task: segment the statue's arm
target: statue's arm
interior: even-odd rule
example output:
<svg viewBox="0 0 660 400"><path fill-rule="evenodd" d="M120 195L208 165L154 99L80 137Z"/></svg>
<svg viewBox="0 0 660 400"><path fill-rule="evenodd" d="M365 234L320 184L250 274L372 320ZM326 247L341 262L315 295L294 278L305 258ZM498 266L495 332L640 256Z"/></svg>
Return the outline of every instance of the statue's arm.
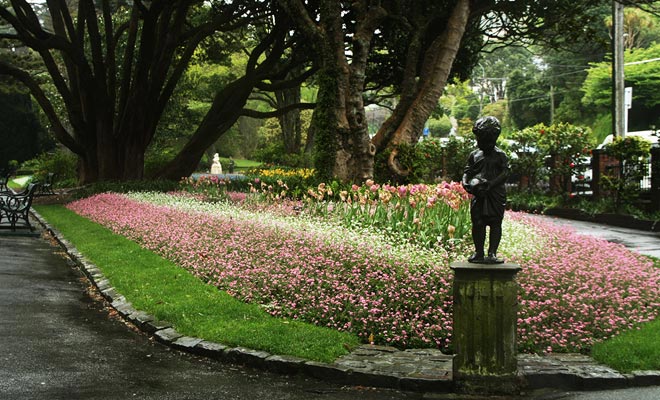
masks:
<svg viewBox="0 0 660 400"><path fill-rule="evenodd" d="M473 171L474 159L473 154L470 154L466 165L464 169L464 174L463 174L461 183L467 192L473 194L473 187L469 182L472 178L474 174Z"/></svg>
<svg viewBox="0 0 660 400"><path fill-rule="evenodd" d="M508 178L510 174L510 169L508 159L504 153L499 154L501 158L500 162L501 170L500 174L489 182L488 189L492 188L497 187L504 184Z"/></svg>

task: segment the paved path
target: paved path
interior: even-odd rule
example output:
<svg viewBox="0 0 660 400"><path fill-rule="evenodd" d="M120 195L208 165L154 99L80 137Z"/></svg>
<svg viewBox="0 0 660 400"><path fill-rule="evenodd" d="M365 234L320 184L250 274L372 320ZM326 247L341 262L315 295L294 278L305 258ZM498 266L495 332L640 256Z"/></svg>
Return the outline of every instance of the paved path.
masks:
<svg viewBox="0 0 660 400"><path fill-rule="evenodd" d="M236 399L374 399L476 399L449 394L417 392L413 393L394 390L365 388L356 384L337 385L299 375L289 376L261 371L180 352L158 343L122 322L76 269L56 253L61 250L38 237L0 236L0 378L0 399ZM523 360L522 369L531 380L542 384L553 381L560 386L568 382L580 382L580 388L595 389L625 386L630 378L612 375L610 371L605 371L605 377L592 374L594 368L585 366L582 360L562 360L542 358ZM526 399L592 399L588 393L568 393L553 391L547 393L529 393ZM660 398L660 387L623 390L618 398ZM446 359L433 356L435 366L450 372ZM355 363L371 361L350 358L343 360L355 368L361 368ZM605 228L605 232L617 232L620 228ZM591 226L586 230L593 234L596 230ZM424 363L418 360L414 362L419 368ZM636 239L628 242L638 245L640 241ZM660 375L656 374L652 377L656 383ZM446 383L446 376L439 379Z"/></svg>
<svg viewBox="0 0 660 400"><path fill-rule="evenodd" d="M653 257L660 258L660 232L655 232L643 231L613 226L588 222L555 217L536 215L532 216L563 226L568 226L575 230L577 233L597 237L612 242L622 244L634 251Z"/></svg>
<svg viewBox="0 0 660 400"><path fill-rule="evenodd" d="M53 253L59 251L38 237L0 236L0 400L139 399L342 399L405 399L420 398L421 394L413 395L385 389L377 390L340 386L302 376L289 377L211 360L171 349L133 330L113 315L95 295L91 297L84 279L61 257Z"/></svg>

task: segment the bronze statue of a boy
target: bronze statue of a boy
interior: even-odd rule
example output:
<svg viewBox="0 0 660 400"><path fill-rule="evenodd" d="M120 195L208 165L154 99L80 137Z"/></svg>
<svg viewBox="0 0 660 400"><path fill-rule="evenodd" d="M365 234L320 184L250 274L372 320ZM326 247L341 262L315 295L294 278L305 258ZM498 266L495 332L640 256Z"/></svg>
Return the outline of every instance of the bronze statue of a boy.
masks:
<svg viewBox="0 0 660 400"><path fill-rule="evenodd" d="M495 117L489 116L478 119L473 126L473 132L476 138L478 149L473 151L469 156L462 180L462 184L468 193L473 195L471 202L471 211L472 233L475 251L467 260L472 263L495 264L505 262L497 257L497 252L502 234L502 222L504 214L506 201L506 194L505 183L509 174L508 159L504 152L495 145L501 131L500 123ZM484 253L484 248L487 226L490 227L489 245L487 254Z"/></svg>

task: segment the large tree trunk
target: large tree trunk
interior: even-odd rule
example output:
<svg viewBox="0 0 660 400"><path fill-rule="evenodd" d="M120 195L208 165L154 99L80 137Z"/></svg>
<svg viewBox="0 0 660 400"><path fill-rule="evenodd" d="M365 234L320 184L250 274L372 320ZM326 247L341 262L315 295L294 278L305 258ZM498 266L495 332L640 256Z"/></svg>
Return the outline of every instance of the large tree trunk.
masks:
<svg viewBox="0 0 660 400"><path fill-rule="evenodd" d="M313 124L316 151L315 166L322 179L336 178L346 182L359 182L372 177L375 150L370 141L363 100L367 59L369 53L371 40L380 20L387 14L383 8L366 0L358 0L350 3L351 16L355 18L355 31L350 44L351 60L347 60L345 37L346 22L342 19L347 15L342 8L342 2L334 0L323 0L319 2L318 17L310 15L302 0L280 0L280 2L312 44L316 51L316 61L321 68L318 74L319 90L319 99L314 113Z"/></svg>
<svg viewBox="0 0 660 400"><path fill-rule="evenodd" d="M287 154L299 154L302 143L302 135L300 109L294 109L278 117L278 119L281 129L284 149ZM281 109L294 104L299 104L301 100L301 85L274 91L276 103L276 108ZM289 74L287 78L293 78L297 75ZM303 71L298 70L297 76Z"/></svg>
<svg viewBox="0 0 660 400"><path fill-rule="evenodd" d="M403 90L400 102L391 116L383 125L373 139L373 143L379 151L388 148L393 149L388 160L388 165L393 172L402 176L408 175L409 171L402 169L397 161L397 145L404 143L413 144L417 142L422 134L424 126L436 105L443 91L450 73L453 62L457 54L468 23L470 12L470 0L458 0L444 30L425 51L423 66L419 74L418 84L405 83L412 81L412 68L405 68ZM411 46L409 51L418 51L418 46ZM409 55L409 60L417 60L417 56Z"/></svg>
<svg viewBox="0 0 660 400"><path fill-rule="evenodd" d="M246 15L265 19L261 4L246 2L233 2L209 9L197 8L196 12L209 12L208 18L188 18L192 7L199 7L199 2L184 0L156 0L148 2L98 2L86 1L72 2L77 9L69 9L69 1L47 0L51 26L41 26L39 17L26 0L13 0L10 5L0 5L0 20L11 26L13 32L5 36L30 48L38 54L62 100L61 113L32 74L2 59L0 63L0 74L11 75L27 86L50 120L53 132L59 141L79 156L79 179L81 183L109 180L130 180L143 178L145 152L155 133L157 124L178 82L199 44L206 38L217 33L247 25L251 20ZM200 132L177 159L176 178L193 170L206 146L220 136L216 132L226 130L240 114L230 97L221 105L229 110L221 112L216 105L212 110ZM258 45L260 57L274 41L279 48L269 50L279 58L283 52L283 44L267 38ZM127 8L129 21L117 24L113 14L121 8ZM254 56L250 62L253 67L261 60ZM286 24L276 25L276 30L286 30Z"/></svg>

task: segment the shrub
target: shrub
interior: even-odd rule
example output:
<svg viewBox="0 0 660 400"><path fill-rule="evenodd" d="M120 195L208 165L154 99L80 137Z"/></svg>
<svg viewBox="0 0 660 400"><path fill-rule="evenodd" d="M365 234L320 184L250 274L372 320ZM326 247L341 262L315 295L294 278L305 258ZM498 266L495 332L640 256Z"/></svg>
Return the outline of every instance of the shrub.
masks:
<svg viewBox="0 0 660 400"><path fill-rule="evenodd" d="M65 149L59 148L52 152L44 153L33 159L28 160L21 164L20 170L29 171L33 174L35 180L44 182L48 173L53 173L55 177L53 184L57 187L69 187L77 185L77 165L78 159L76 155Z"/></svg>
<svg viewBox="0 0 660 400"><path fill-rule="evenodd" d="M461 181L466 163L470 153L475 149L475 143L473 140L455 136L451 136L448 141L443 144L443 154L445 161L445 163L441 177L446 180L457 181Z"/></svg>
<svg viewBox="0 0 660 400"><path fill-rule="evenodd" d="M509 145L509 149L516 154L510 160L513 175L526 176L529 180L528 191L533 191L541 187L549 186L552 194L563 195L570 191L571 177L583 175L585 167L584 159L588 156L591 148L590 137L590 130L584 127L576 126L566 123L560 123L549 126L541 124L512 133L511 138L514 142Z"/></svg>
<svg viewBox="0 0 660 400"><path fill-rule="evenodd" d="M449 139L428 138L414 145L402 144L396 146L399 153L397 159L402 169L410 171L407 176L397 176L389 168L387 163L391 150L384 151L376 155L374 170L375 181L388 182L392 184L429 183L442 180L453 181L461 181L465 164L470 153L474 148L473 141L450 135Z"/></svg>
<svg viewBox="0 0 660 400"><path fill-rule="evenodd" d="M428 123L428 127L430 132L430 137L444 137L448 136L452 128L451 122L448 116L445 115L438 119L429 119Z"/></svg>
<svg viewBox="0 0 660 400"><path fill-rule="evenodd" d="M550 158L551 162L550 166L553 178L550 183L550 190L556 194L563 194L569 187L572 177L580 175L584 173L583 158L588 156L592 145L590 142L590 131L588 128L576 126L566 123L560 123L545 127L537 124L539 131L539 135L538 147L544 151Z"/></svg>
<svg viewBox="0 0 660 400"><path fill-rule="evenodd" d="M149 151L145 154L144 169L144 177L151 177L174 158L174 155L170 153L166 150L158 152L159 151Z"/></svg>
<svg viewBox="0 0 660 400"><path fill-rule="evenodd" d="M508 146L508 150L516 156L510 156L510 165L512 176L520 178L524 176L527 177L527 184L519 189L526 189L531 192L538 188L540 182L546 178L548 172L545 166L545 154L538 146L540 132L544 129L537 126L523 129L523 130L512 133L511 138L514 141Z"/></svg>

